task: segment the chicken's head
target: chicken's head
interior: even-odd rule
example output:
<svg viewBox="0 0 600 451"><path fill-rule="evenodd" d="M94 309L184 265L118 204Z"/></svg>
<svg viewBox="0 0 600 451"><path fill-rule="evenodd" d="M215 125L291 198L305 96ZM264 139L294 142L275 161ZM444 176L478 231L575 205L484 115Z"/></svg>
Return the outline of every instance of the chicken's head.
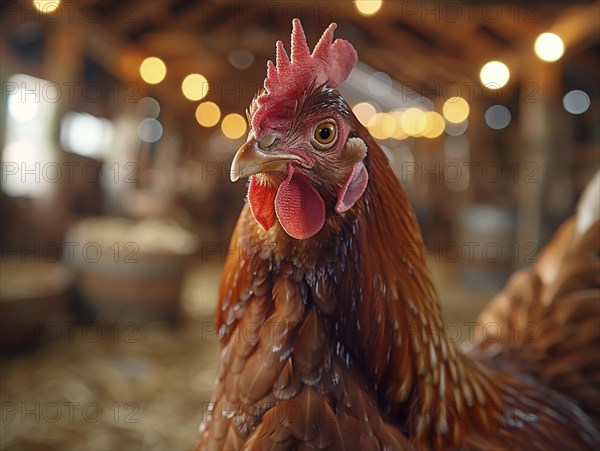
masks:
<svg viewBox="0 0 600 451"><path fill-rule="evenodd" d="M336 24L329 25L311 55L300 21L294 19L291 43L291 59L287 54L281 41L277 43L276 66L269 60L264 88L253 101L248 113L251 129L246 143L238 151L231 166L231 179L235 181L242 177L250 177L248 199L253 216L265 230L269 230L277 219L287 234L296 239L305 239L316 235L322 228L329 215L343 215L361 197L368 183L368 174L363 161L368 151L364 141L355 135L359 125L347 104L335 88L345 80L356 63L357 55L351 44L342 39L332 40Z"/></svg>

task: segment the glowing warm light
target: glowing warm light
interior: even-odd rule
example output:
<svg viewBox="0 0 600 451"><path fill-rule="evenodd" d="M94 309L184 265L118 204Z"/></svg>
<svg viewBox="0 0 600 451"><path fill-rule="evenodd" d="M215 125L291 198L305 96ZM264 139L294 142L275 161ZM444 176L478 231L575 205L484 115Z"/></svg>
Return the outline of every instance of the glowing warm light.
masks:
<svg viewBox="0 0 600 451"><path fill-rule="evenodd" d="M442 109L445 119L450 122L455 123L461 123L468 118L469 110L469 106L466 100L460 97L452 97L447 100L444 104Z"/></svg>
<svg viewBox="0 0 600 451"><path fill-rule="evenodd" d="M436 112L431 111L425 113L426 118L427 122L426 128L423 130L422 135L427 138L435 138L439 136L443 133L445 126L444 118L440 114Z"/></svg>
<svg viewBox="0 0 600 451"><path fill-rule="evenodd" d="M233 139L237 139L241 137L245 134L246 130L246 120L241 115L234 113L225 116L221 124L222 131L224 135L228 138Z"/></svg>
<svg viewBox="0 0 600 451"><path fill-rule="evenodd" d="M370 120L376 113L376 109L371 103L367 102L362 102L355 105L353 109L353 112L360 122L365 126L367 126Z"/></svg>
<svg viewBox="0 0 600 451"><path fill-rule="evenodd" d="M355 0L355 5L358 11L362 14L367 16L375 14L381 8L382 4L382 0Z"/></svg>
<svg viewBox="0 0 600 451"><path fill-rule="evenodd" d="M161 82L165 77L167 71L165 63L159 58L155 57L148 57L141 63L140 68L140 74L142 78L146 83L151 84L157 84Z"/></svg>
<svg viewBox="0 0 600 451"><path fill-rule="evenodd" d="M400 121L402 128L408 135L415 136L421 136L423 132L427 126L427 118L424 112L417 108L408 108L402 115Z"/></svg>
<svg viewBox="0 0 600 451"><path fill-rule="evenodd" d="M392 138L400 140L407 138L409 136L406 132L402 127L401 122L402 115L402 111L395 111L391 113L391 114L395 121L395 128L394 132L391 136Z"/></svg>
<svg viewBox="0 0 600 451"><path fill-rule="evenodd" d="M35 9L43 13L51 13L55 11L59 6L60 4L60 0L34 0L33 3Z"/></svg>
<svg viewBox="0 0 600 451"><path fill-rule="evenodd" d="M506 85L510 77L510 72L507 66L503 63L499 61L492 61L485 64L480 71L480 79L485 86L490 89L498 89Z"/></svg>
<svg viewBox="0 0 600 451"><path fill-rule="evenodd" d="M376 139L388 139L394 134L396 126L396 122L394 118L391 114L387 113L378 113L370 118L368 125L368 129L372 136Z"/></svg>
<svg viewBox="0 0 600 451"><path fill-rule="evenodd" d="M200 103L196 109L195 115L197 122L201 125L205 127L212 127L217 124L220 118L221 114L220 110L217 104L213 102L204 102Z"/></svg>
<svg viewBox="0 0 600 451"><path fill-rule="evenodd" d="M540 59L547 62L554 62L561 58L564 52L564 44L562 40L558 35L551 33L542 33L537 38L534 46L535 52Z"/></svg>
<svg viewBox="0 0 600 451"><path fill-rule="evenodd" d="M185 97L190 100L195 101L199 100L205 97L208 91L208 83L205 77L200 74L191 74L186 76L181 85L182 91Z"/></svg>
<svg viewBox="0 0 600 451"><path fill-rule="evenodd" d="M567 93L563 98L563 105L566 111L572 114L581 114L588 110L590 106L591 102L590 98L586 92L579 90L572 90Z"/></svg>

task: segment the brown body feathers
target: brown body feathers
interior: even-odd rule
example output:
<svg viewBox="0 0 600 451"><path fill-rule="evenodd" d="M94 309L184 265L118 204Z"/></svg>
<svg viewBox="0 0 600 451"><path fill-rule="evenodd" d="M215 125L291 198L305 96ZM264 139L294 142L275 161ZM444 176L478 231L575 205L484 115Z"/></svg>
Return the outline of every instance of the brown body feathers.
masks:
<svg viewBox="0 0 600 451"><path fill-rule="evenodd" d="M366 164L372 178L365 195L343 220L331 219L316 237L301 241L288 237L277 224L267 233L256 224L246 205L237 225L221 286L217 321L223 352L211 410L203 426L198 449L411 449L415 448L516 449L587 449L597 443L600 397L599 318L600 275L598 222L585 234L575 236L572 223L565 226L536 267L518 273L482 316L482 322L494 321L507 327L515 322L535 324L539 340L523 335L522 340L492 345L482 340L465 356L444 336L437 298L428 275L420 233L406 197L378 145L363 134L369 149Z"/></svg>

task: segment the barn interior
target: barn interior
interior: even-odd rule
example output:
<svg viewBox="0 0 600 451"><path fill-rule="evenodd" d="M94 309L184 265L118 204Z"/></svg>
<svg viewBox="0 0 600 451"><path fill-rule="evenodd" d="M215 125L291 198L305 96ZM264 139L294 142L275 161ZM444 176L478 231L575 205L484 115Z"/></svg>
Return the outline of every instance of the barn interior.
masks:
<svg viewBox="0 0 600 451"><path fill-rule="evenodd" d="M245 111L264 81L267 60L274 59L278 39L289 49L292 18L300 17L311 49L330 22L337 22L336 36L350 41L359 53L358 64L340 90L358 118L382 146L411 201L420 224L448 328L458 345L467 341L478 313L515 270L535 263L542 249L564 220L574 214L580 194L600 166L600 64L600 11L598 1L459 2L382 0L249 2L224 0L6 0L0 6L1 151L0 222L0 348L1 448L34 450L191 449L210 399L221 351L213 321L223 263L232 255L228 245L247 192L245 181L230 182L229 169L233 156L249 132Z"/></svg>

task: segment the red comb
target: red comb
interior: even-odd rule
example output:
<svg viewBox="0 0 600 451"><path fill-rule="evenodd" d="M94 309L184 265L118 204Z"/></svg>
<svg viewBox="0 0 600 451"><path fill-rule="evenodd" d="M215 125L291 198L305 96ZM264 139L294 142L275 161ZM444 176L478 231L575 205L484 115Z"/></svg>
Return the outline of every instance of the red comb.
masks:
<svg viewBox="0 0 600 451"><path fill-rule="evenodd" d="M252 119L252 128L258 137L264 117L268 116L273 112L284 102L296 99L299 94L314 82L317 86L325 83L329 87L336 88L347 78L357 61L357 53L353 47L348 41L341 39L333 40L333 35L337 25L333 22L325 31L311 54L307 44L305 34L299 19L294 19L291 40L291 61L286 52L282 42L278 40L276 48L276 66L272 61L268 61L267 68L267 77L264 82L265 92L257 98L257 107Z"/></svg>

